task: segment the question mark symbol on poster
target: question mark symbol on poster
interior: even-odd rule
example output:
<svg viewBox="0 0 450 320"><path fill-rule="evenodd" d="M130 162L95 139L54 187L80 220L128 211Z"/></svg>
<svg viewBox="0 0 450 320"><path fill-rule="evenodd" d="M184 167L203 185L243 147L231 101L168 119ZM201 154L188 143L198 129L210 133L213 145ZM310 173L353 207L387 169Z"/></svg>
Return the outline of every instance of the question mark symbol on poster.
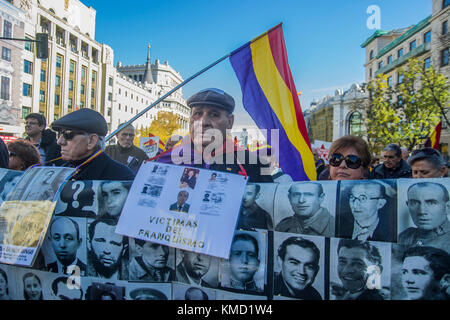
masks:
<svg viewBox="0 0 450 320"><path fill-rule="evenodd" d="M78 197L81 192L84 188L84 183L80 181L76 181L76 182L72 184L71 188L76 191L74 192L72 206L74 208L78 208L80 204L78 200Z"/></svg>

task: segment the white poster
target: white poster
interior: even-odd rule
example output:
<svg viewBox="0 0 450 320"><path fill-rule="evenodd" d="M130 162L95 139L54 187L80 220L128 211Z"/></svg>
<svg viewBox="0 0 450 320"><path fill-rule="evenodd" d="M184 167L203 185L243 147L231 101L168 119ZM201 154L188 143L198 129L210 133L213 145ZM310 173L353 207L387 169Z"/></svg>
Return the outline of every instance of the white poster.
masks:
<svg viewBox="0 0 450 320"><path fill-rule="evenodd" d="M332 143L319 140L315 140L314 144L312 146L316 148L319 155L326 163L328 163L329 151L330 148Z"/></svg>
<svg viewBox="0 0 450 320"><path fill-rule="evenodd" d="M228 259L231 244L247 180L240 175L195 168L171 165L152 162L143 163L134 180L115 232L132 237L186 250Z"/></svg>
<svg viewBox="0 0 450 320"><path fill-rule="evenodd" d="M139 140L139 147L146 152L147 156L150 158L155 157L158 151L159 140L159 136L154 136L152 137L141 137Z"/></svg>

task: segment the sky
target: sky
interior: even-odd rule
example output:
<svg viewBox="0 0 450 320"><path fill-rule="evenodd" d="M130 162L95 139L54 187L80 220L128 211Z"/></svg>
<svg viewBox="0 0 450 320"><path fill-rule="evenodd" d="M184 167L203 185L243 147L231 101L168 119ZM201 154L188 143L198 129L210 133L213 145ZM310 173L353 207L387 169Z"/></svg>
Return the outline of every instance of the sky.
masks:
<svg viewBox="0 0 450 320"><path fill-rule="evenodd" d="M123 1L99 0L80 0L86 5L96 9L96 41L111 46L114 51L114 63L121 61L123 65L145 64L147 55L147 45L151 43L151 61L158 59L163 63L167 61L185 79L276 25L282 22L289 63L297 91L303 91L300 100L303 111L307 109L312 101L320 99L328 94L333 95L336 89L347 90L354 83L362 83L365 78L365 50L360 45L374 33L366 24L372 13L367 13L368 6L375 5L380 8L380 29L387 30L406 27L417 23L431 14L433 0L324 0L320 1L300 0L183 0L131 0ZM183 95L186 99L201 89L213 87L220 88L233 96L236 102L235 125L254 124L243 108L241 89L228 58L190 82L183 89Z"/></svg>

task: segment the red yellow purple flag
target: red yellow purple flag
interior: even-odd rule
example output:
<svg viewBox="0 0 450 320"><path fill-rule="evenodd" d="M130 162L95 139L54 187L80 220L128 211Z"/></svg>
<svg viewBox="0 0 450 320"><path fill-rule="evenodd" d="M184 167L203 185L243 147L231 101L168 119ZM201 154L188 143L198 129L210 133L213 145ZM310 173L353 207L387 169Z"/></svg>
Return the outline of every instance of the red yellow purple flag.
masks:
<svg viewBox="0 0 450 320"><path fill-rule="evenodd" d="M425 143L425 147L429 147L439 150L440 141L440 137L442 128L442 121L438 123L434 130L427 139Z"/></svg>
<svg viewBox="0 0 450 320"><path fill-rule="evenodd" d="M315 164L298 96L288 62L282 27L280 24L236 50L230 55L230 62L239 80L243 96L243 105L260 129L279 129L279 161L281 169L292 177L294 181L316 180L316 173ZM273 142L269 143L273 146Z"/></svg>

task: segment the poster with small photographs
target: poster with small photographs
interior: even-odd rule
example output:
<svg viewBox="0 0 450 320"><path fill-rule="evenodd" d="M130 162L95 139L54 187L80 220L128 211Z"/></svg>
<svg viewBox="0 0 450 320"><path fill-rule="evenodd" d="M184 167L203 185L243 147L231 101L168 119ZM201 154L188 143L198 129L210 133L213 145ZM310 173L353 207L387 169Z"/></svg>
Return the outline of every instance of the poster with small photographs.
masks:
<svg viewBox="0 0 450 320"><path fill-rule="evenodd" d="M331 237L335 236L335 211L337 184L335 181L314 181L312 182L296 182L283 184L279 184L275 194L274 219L275 231L293 233Z"/></svg>
<svg viewBox="0 0 450 320"><path fill-rule="evenodd" d="M232 292L228 291L220 290L216 290L216 300L267 300L267 296L260 295L256 295L241 293Z"/></svg>
<svg viewBox="0 0 450 320"><path fill-rule="evenodd" d="M173 300L216 300L216 290L208 288L203 287L195 286L179 283L174 283L172 288L173 292Z"/></svg>

